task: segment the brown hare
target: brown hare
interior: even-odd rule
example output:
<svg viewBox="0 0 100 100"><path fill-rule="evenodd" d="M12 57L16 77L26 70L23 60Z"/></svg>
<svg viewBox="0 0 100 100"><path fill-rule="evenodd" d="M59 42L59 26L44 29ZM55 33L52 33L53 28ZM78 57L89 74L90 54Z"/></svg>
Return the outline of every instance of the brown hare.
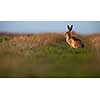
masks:
<svg viewBox="0 0 100 100"><path fill-rule="evenodd" d="M67 26L68 30L65 34L66 41L70 47L75 48L83 48L84 46L83 42L79 39L73 36L72 35L72 31L73 25L69 26L68 24Z"/></svg>

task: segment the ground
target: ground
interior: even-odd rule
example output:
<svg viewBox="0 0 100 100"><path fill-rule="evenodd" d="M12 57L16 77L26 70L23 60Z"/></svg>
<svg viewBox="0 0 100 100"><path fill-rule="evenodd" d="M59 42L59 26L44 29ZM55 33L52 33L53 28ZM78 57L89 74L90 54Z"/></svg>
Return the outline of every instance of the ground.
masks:
<svg viewBox="0 0 100 100"><path fill-rule="evenodd" d="M100 34L84 35L76 35L84 42L85 46L86 47L79 49L73 49L68 46L65 40L63 33L59 34L55 33L33 34L35 33L29 34L15 34L1 33L0 36L0 77L100 77L100 60L99 62L100 56Z"/></svg>

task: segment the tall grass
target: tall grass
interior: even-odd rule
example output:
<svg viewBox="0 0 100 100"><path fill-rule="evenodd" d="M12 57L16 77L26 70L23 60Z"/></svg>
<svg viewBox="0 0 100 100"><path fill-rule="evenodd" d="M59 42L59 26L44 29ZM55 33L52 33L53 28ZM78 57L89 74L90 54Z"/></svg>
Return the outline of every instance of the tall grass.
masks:
<svg viewBox="0 0 100 100"><path fill-rule="evenodd" d="M4 34L0 35L0 77L100 77L100 63L99 58L100 60L99 43L100 35L98 35L98 41L96 36L96 42L93 42L94 38L95 40L95 35L79 36L84 42L85 44L85 48L79 49L75 49L69 48L69 47L65 41L65 38L60 34L51 34L47 33L49 34L36 34L22 35ZM98 45L95 43L98 42Z"/></svg>

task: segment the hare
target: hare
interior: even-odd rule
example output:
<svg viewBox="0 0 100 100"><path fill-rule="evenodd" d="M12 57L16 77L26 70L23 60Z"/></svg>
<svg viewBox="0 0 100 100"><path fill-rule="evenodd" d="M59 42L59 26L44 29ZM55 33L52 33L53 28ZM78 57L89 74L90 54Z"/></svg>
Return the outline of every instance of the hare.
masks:
<svg viewBox="0 0 100 100"><path fill-rule="evenodd" d="M68 30L65 34L66 41L71 48L83 48L84 46L83 42L79 39L74 36L72 36L72 31L73 25L69 26L68 24L67 26Z"/></svg>

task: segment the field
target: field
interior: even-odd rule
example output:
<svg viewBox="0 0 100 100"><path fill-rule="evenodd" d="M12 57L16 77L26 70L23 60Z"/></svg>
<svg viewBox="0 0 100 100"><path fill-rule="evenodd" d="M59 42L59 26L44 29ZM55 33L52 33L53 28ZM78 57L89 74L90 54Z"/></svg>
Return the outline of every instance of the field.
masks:
<svg viewBox="0 0 100 100"><path fill-rule="evenodd" d="M0 77L45 77L90 77L100 77L100 34L82 35L77 35L77 37L81 38L83 41L85 45L85 47L81 49L73 49L69 47L65 41L63 34L52 33L36 34L16 34L0 33Z"/></svg>

